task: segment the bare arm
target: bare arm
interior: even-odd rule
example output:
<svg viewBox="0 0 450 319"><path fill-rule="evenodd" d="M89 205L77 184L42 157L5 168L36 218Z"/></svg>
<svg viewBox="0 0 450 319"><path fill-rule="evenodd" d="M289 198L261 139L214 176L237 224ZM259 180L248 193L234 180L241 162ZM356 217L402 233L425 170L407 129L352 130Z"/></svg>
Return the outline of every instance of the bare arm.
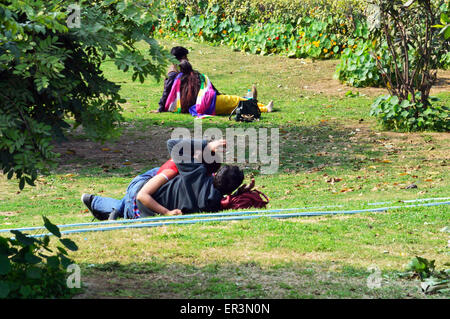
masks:
<svg viewBox="0 0 450 319"><path fill-rule="evenodd" d="M159 188L167 182L167 180L163 174L158 174L149 180L141 189L138 193L136 198L145 206L153 211L162 215L181 215L182 213L180 209L169 210L163 206L158 203L151 195L155 193ZM171 169L167 171L172 171ZM164 174L165 170L162 173Z"/></svg>

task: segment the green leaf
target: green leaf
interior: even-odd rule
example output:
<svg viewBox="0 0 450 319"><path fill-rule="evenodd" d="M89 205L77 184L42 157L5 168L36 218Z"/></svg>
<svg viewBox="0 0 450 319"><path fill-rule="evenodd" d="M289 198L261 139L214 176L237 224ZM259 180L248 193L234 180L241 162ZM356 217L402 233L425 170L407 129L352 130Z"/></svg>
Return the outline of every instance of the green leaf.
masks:
<svg viewBox="0 0 450 319"><path fill-rule="evenodd" d="M443 32L444 36L444 37L446 40L450 38L450 25L448 25L440 32Z"/></svg>
<svg viewBox="0 0 450 319"><path fill-rule="evenodd" d="M5 298L9 295L10 289L10 288L8 283L4 281L0 281L0 299L4 299Z"/></svg>
<svg viewBox="0 0 450 319"><path fill-rule="evenodd" d="M26 246L29 246L36 242L36 239L27 236L19 231L15 230L11 230L10 232L14 234L17 241Z"/></svg>
<svg viewBox="0 0 450 319"><path fill-rule="evenodd" d="M61 261L61 265L65 268L67 268L71 263L72 265L73 261L65 256L63 255L59 255L60 261Z"/></svg>
<svg viewBox="0 0 450 319"><path fill-rule="evenodd" d="M32 288L28 285L24 285L26 286L21 286L21 287L19 291L22 296L22 297L27 298L32 292Z"/></svg>
<svg viewBox="0 0 450 319"><path fill-rule="evenodd" d="M29 252L25 253L25 261L31 264L36 264L42 261L42 259L40 257L36 256Z"/></svg>
<svg viewBox="0 0 450 319"><path fill-rule="evenodd" d="M8 274L11 269L11 265L10 261L8 257L3 255L0 255L0 275L4 275Z"/></svg>
<svg viewBox="0 0 450 319"><path fill-rule="evenodd" d="M60 239L60 242L67 248L72 251L77 251L78 249L78 247L75 242L74 243L71 239L65 238L64 239Z"/></svg>
<svg viewBox="0 0 450 319"><path fill-rule="evenodd" d="M26 272L26 276L31 279L40 279L42 276L42 270L40 268L34 267L29 267Z"/></svg>
<svg viewBox="0 0 450 319"><path fill-rule="evenodd" d="M25 179L23 178L21 178L19 182L19 189L22 190L23 190L23 189L25 185Z"/></svg>
<svg viewBox="0 0 450 319"><path fill-rule="evenodd" d="M42 217L44 221L44 225L47 230L51 232L51 233L59 238L61 237L61 234L58 227L52 223L51 223L49 219L44 216L42 216Z"/></svg>
<svg viewBox="0 0 450 319"><path fill-rule="evenodd" d="M60 264L59 258L56 256L49 256L51 257L47 257L47 265L51 268L58 268Z"/></svg>

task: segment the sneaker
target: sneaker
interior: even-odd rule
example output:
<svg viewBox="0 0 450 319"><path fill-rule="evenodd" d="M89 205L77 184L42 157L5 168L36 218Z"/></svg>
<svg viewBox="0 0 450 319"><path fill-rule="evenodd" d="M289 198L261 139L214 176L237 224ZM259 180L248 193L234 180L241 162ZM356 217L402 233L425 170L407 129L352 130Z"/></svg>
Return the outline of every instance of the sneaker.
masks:
<svg viewBox="0 0 450 319"><path fill-rule="evenodd" d="M271 101L267 104L266 108L267 107L268 112L272 112L273 110L273 101Z"/></svg>
<svg viewBox="0 0 450 319"><path fill-rule="evenodd" d="M257 100L257 90L256 85L253 84L252 87L252 98L256 100Z"/></svg>
<svg viewBox="0 0 450 319"><path fill-rule="evenodd" d="M108 218L108 214L99 213L99 212L93 210L91 204L92 206L92 201L94 197L94 195L85 193L83 195L82 193L81 199L82 203L86 206L95 218L99 220L107 220Z"/></svg>

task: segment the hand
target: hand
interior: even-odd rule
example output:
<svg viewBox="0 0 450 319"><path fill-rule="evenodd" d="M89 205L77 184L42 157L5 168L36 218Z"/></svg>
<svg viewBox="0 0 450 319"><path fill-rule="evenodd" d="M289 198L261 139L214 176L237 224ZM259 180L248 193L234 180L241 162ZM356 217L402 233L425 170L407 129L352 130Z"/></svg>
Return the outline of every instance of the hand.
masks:
<svg viewBox="0 0 450 319"><path fill-rule="evenodd" d="M171 210L165 213L164 215L169 216L182 215L182 211L179 209L173 209L175 210Z"/></svg>
<svg viewBox="0 0 450 319"><path fill-rule="evenodd" d="M255 185L255 180L256 179L252 178L250 183L249 185L245 184L244 184L238 188L237 194L241 194L248 191L252 190Z"/></svg>
<svg viewBox="0 0 450 319"><path fill-rule="evenodd" d="M220 147L226 147L226 141L225 139L221 139L219 140L215 140L209 143L209 147L212 152L216 152Z"/></svg>

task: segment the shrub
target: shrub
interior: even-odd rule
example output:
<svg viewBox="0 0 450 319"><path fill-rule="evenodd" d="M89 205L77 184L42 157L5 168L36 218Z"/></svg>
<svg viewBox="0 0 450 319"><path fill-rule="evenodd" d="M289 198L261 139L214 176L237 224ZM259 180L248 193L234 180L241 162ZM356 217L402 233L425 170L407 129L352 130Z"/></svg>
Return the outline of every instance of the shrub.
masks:
<svg viewBox="0 0 450 319"><path fill-rule="evenodd" d="M202 15L208 8L217 7L219 17L235 19L236 23L248 26L257 22L265 23L271 20L285 23L296 24L299 18L310 16L319 17L328 17L331 11L340 18L346 18L350 16L356 18L362 15L365 6L364 1L350 0L306 0L302 1L280 0L202 0L198 1L194 0L163 0L162 3L170 12L174 12L180 19L186 16Z"/></svg>
<svg viewBox="0 0 450 319"><path fill-rule="evenodd" d="M223 3L207 4L197 3L190 8L188 2L186 8L178 10L174 9L175 5L169 2L169 8L162 16L159 32L161 36L175 35L188 37L193 40L200 40L215 43L222 43L230 45L235 49L259 54L280 53L293 57L310 57L320 59L332 58L338 56L342 49L343 44L350 38L356 38L367 36L367 27L350 13L331 15L320 7L313 7L301 3L302 10L296 11L295 19L285 19L273 16L269 19L263 18L261 9L270 4L261 4L259 13L254 15L250 14L244 22L234 15L225 15ZM271 2L289 4L282 1L275 1ZM352 1L343 1L348 4Z"/></svg>
<svg viewBox="0 0 450 319"><path fill-rule="evenodd" d="M386 45L382 45L381 49L376 50L376 40L361 40L359 41L349 40L346 47L342 52L340 61L336 68L336 78L343 82L355 87L365 87L370 86L377 87L383 85L382 78L377 66L377 59L385 68L391 58L386 49Z"/></svg>
<svg viewBox="0 0 450 319"><path fill-rule="evenodd" d="M118 128L121 121L121 103L125 102L119 94L120 86L104 78L100 64L107 59L112 59L120 70L132 72L132 79L143 81L148 76L159 78L165 73L169 56L150 35L157 20L157 2L116 0L108 1L82 1L80 27L71 18L76 12L65 11L72 1L11 0L0 2L0 168L8 178L17 177L20 189L27 183L32 186L38 172L43 173L51 167L56 156L52 151L51 140L62 139L71 122L82 126L91 138L102 141L118 136ZM149 49L150 58L135 47L135 42L144 41ZM71 21L74 25L69 28L66 21Z"/></svg>
<svg viewBox="0 0 450 319"><path fill-rule="evenodd" d="M384 95L377 98L371 107L370 115L377 117L385 129L389 129L412 131L428 130L445 131L450 130L450 120L449 116L450 108L429 103L425 105L419 102L421 96L417 96L414 103L411 97L401 100L396 96ZM434 102L438 102L438 99L434 98Z"/></svg>
<svg viewBox="0 0 450 319"><path fill-rule="evenodd" d="M45 227L58 238L63 247L58 246L56 252L49 248L50 237L46 236L41 239L31 237L24 234L19 231L10 231L15 235L15 239L0 237L0 298L61 298L71 296L72 292L67 286L66 279L66 267L74 262L68 256L66 248L73 251L78 249L77 245L71 240L66 238L62 239L58 227L54 225L45 217L43 217Z"/></svg>

